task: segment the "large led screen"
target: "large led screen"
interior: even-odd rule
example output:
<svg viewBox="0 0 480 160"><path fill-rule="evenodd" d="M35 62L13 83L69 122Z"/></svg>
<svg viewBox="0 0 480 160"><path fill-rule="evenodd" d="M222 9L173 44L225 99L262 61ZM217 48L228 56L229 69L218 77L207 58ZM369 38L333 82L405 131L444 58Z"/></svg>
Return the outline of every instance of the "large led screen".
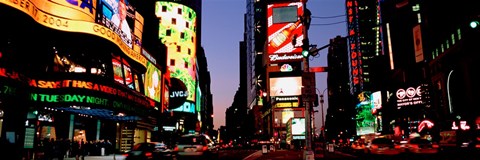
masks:
<svg viewBox="0 0 480 160"><path fill-rule="evenodd" d="M144 86L145 94L148 97L158 102L160 102L161 98L161 78L162 74L160 70L153 64L151 62L147 62L147 70L145 74Z"/></svg>
<svg viewBox="0 0 480 160"><path fill-rule="evenodd" d="M302 82L302 78L300 76L296 77L284 77L270 78L270 96L274 97L277 96L296 96L301 95Z"/></svg>
<svg viewBox="0 0 480 160"><path fill-rule="evenodd" d="M363 92L359 94L358 95L357 99L358 97L359 102L356 106L356 127L357 135L362 135L374 133L376 118L372 113L373 105L370 96L371 96L369 92Z"/></svg>
<svg viewBox="0 0 480 160"><path fill-rule="evenodd" d="M306 131L306 129L305 118L293 118L292 121L292 135L305 135Z"/></svg>
<svg viewBox="0 0 480 160"><path fill-rule="evenodd" d="M268 26L267 30L268 38L268 45L267 50L268 54L289 53L301 53L302 49L301 47L303 43L302 42L304 38L303 31L303 26L300 20L300 16L303 15L303 2L292 2L290 3L277 3L268 5L267 12ZM292 41L295 41L295 47Z"/></svg>
<svg viewBox="0 0 480 160"><path fill-rule="evenodd" d="M73 32L89 34L101 37L115 44L121 49L123 53L144 66L146 66L146 58L139 53L139 50L133 50L131 45L136 46L141 45L141 31L143 27L143 18L127 0L40 0L24 0L20 1L14 0L0 0L0 3L16 9L32 17L37 23L47 27L61 31ZM120 21L123 23L116 23L115 16L117 12L125 16L126 21ZM135 34L132 35L133 24L135 24ZM125 2L125 8L122 2ZM129 23L126 25L122 24Z"/></svg>
<svg viewBox="0 0 480 160"><path fill-rule="evenodd" d="M134 8L130 5L128 0L101 0L102 4L98 6L100 6L102 11L102 17L101 22L108 28L112 30L119 35L124 42L132 49L132 29L134 29L135 17L135 12Z"/></svg>
<svg viewBox="0 0 480 160"><path fill-rule="evenodd" d="M169 68L171 77L180 79L187 87L188 93L187 101L195 102L196 76L196 28L197 28L196 24L197 16L195 11L190 7L176 3L170 2L158 1L156 3L155 14L160 19L159 30L159 38L163 44L167 45L167 64Z"/></svg>

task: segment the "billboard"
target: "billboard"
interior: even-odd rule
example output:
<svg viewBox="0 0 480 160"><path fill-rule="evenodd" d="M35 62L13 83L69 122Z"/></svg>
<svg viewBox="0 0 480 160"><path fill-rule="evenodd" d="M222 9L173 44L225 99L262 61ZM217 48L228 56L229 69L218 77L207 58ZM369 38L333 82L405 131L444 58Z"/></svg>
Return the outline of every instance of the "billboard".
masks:
<svg viewBox="0 0 480 160"><path fill-rule="evenodd" d="M129 43L127 33L121 34L117 28L113 26L114 22L108 23L103 23L106 16L103 12L99 12L103 6L112 5L120 0L104 0L100 1L96 0L82 1L73 1L51 0L47 1L43 0L26 0L22 1L0 0L0 4L4 4L14 8L30 16L38 23L42 25L56 30L90 34L98 36L110 41L118 46L122 51L127 56L146 67L146 59L139 51L135 51L131 46L140 45L141 43L141 39L136 39L141 32L138 32L132 41L133 43ZM134 14L135 19L143 21L143 19L141 15L133 11L134 7L127 5L127 10L131 11L126 13L129 18L128 14ZM137 28L143 28L143 26L134 26ZM141 23L134 23L136 24L143 25L143 22ZM112 10L113 15L114 10Z"/></svg>
<svg viewBox="0 0 480 160"><path fill-rule="evenodd" d="M302 50L301 46L302 46L304 37L303 32L303 25L301 22L301 17L304 11L302 2L292 2L290 3L279 3L269 4L267 7L267 15L268 25L267 29L268 41L267 52L269 56L269 60L272 62L279 61L291 61L302 60L303 58L301 54Z"/></svg>
<svg viewBox="0 0 480 160"><path fill-rule="evenodd" d="M376 118L372 113L373 106L371 98L371 94L367 91L364 91L357 95L359 103L357 104L355 108L356 112L356 129L357 135L363 135L368 134L375 133L375 128Z"/></svg>
<svg viewBox="0 0 480 160"><path fill-rule="evenodd" d="M162 101L161 100L161 85L162 87L161 82L162 72L153 64L149 61L147 63L147 70L145 74L144 84L144 88L145 94L146 96L158 102Z"/></svg>
<svg viewBox="0 0 480 160"><path fill-rule="evenodd" d="M305 135L306 131L306 129L305 118L292 118L292 135Z"/></svg>
<svg viewBox="0 0 480 160"><path fill-rule="evenodd" d="M196 58L196 27L197 13L191 8L181 4L171 2L157 1L155 8L155 14L160 19L159 30L159 38L161 42L167 46L167 63L170 74L170 77L180 79L185 85L188 92L188 96L186 100L193 104L188 104L194 107L196 98ZM183 106L187 106L185 103Z"/></svg>
<svg viewBox="0 0 480 160"><path fill-rule="evenodd" d="M270 96L274 97L279 96L296 96L301 95L302 81L301 75L296 77L282 77L270 78Z"/></svg>
<svg viewBox="0 0 480 160"><path fill-rule="evenodd" d="M428 101L429 100L425 97L428 97L428 92L424 91L427 90L427 86L428 85L424 84L423 85L413 86L409 86L405 88L401 88L397 89L396 94L396 103L397 107L401 108L402 107L417 105L426 105Z"/></svg>

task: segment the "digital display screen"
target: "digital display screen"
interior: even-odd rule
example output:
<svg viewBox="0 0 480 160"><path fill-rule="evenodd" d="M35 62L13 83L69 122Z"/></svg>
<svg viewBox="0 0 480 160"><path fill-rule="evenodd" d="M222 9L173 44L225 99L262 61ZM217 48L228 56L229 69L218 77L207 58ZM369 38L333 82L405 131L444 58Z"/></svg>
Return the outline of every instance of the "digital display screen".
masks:
<svg viewBox="0 0 480 160"><path fill-rule="evenodd" d="M156 3L155 14L160 19L159 32L159 38L161 42L167 46L167 63L170 74L170 77L180 79L186 86L188 93L187 101L195 102L196 98L196 47L197 41L196 37L197 13L191 8L181 4L170 2L158 1Z"/></svg>
<svg viewBox="0 0 480 160"><path fill-rule="evenodd" d="M114 79L117 83L118 82L122 84L125 84L122 68L122 64L119 59L113 58L112 60L113 68Z"/></svg>
<svg viewBox="0 0 480 160"><path fill-rule="evenodd" d="M145 94L148 97L153 99L158 102L162 101L161 100L161 76L162 74L160 70L154 65L150 62L147 62L147 70L145 74L144 86Z"/></svg>
<svg viewBox="0 0 480 160"><path fill-rule="evenodd" d="M297 6L288 6L284 7L279 7L273 8L273 23L279 23L292 22L296 22L298 19L297 10Z"/></svg>
<svg viewBox="0 0 480 160"><path fill-rule="evenodd" d="M133 43L132 29L134 28L135 20L135 12L134 8L130 5L128 0L101 0L102 16L101 22L108 28L112 30L119 35L124 42L131 48Z"/></svg>
<svg viewBox="0 0 480 160"><path fill-rule="evenodd" d="M305 135L306 131L306 129L305 118L293 118L291 124L292 122L292 135Z"/></svg>
<svg viewBox="0 0 480 160"><path fill-rule="evenodd" d="M270 96L296 96L301 95L302 82L302 78L300 77L280 77L276 78L270 78Z"/></svg>

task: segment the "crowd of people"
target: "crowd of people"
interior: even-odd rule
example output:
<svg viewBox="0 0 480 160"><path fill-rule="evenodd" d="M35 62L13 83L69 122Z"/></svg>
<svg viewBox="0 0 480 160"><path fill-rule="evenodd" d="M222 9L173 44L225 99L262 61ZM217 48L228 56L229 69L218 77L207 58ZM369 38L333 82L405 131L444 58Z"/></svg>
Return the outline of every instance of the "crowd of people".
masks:
<svg viewBox="0 0 480 160"><path fill-rule="evenodd" d="M47 160L51 160L55 158L59 160L62 160L67 157L74 157L78 160L81 159L83 160L85 156L94 156L107 155L112 154L114 150L112 143L108 140L87 141L83 140L77 141L72 141L68 139L49 139L45 138L40 144L41 151L38 152L43 153L43 159Z"/></svg>

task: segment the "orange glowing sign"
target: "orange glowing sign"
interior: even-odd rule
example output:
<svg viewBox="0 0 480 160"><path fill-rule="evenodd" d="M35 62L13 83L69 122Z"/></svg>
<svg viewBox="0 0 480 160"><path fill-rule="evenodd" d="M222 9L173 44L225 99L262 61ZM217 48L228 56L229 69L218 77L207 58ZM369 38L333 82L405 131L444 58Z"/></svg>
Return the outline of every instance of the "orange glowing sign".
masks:
<svg viewBox="0 0 480 160"><path fill-rule="evenodd" d="M0 0L0 4L4 4L23 12L33 18L37 23L50 28L62 31L74 32L90 34L98 36L108 40L115 44L129 57L146 67L147 60L142 54L134 50L122 40L122 37L114 31L100 24L95 23L96 0L86 1L67 1L60 2L60 0L17 0Z"/></svg>

